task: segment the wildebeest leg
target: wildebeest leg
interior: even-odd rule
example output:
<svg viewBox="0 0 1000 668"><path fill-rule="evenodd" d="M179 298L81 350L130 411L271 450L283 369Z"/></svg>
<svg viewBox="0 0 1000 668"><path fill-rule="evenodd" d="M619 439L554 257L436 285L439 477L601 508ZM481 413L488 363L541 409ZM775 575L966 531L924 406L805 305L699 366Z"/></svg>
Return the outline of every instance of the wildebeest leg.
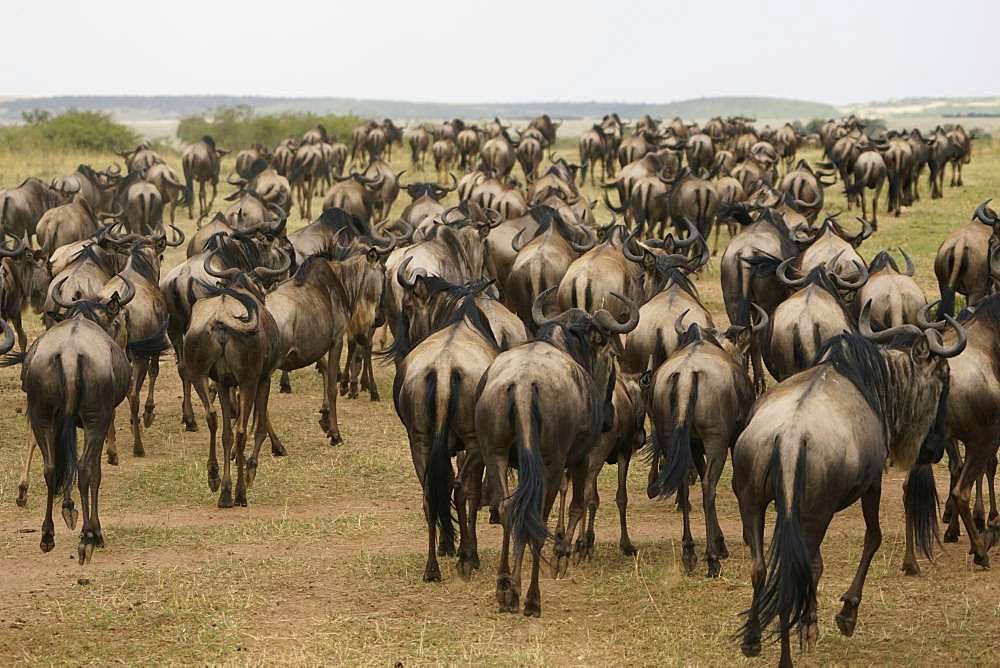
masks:
<svg viewBox="0 0 1000 668"><path fill-rule="evenodd" d="M659 494L659 487L658 483L659 473L659 452L652 452L650 460L650 469L648 474L647 487L647 496L651 499L656 498Z"/></svg>
<svg viewBox="0 0 1000 668"><path fill-rule="evenodd" d="M708 566L708 577L719 577L721 570L720 559L728 558L728 552L718 518L716 506L716 493L719 480L724 466L727 448L717 449L721 454L713 454L713 448L706 446L706 450L708 455L705 464L705 472L702 478L702 488L706 530L706 559Z"/></svg>
<svg viewBox="0 0 1000 668"><path fill-rule="evenodd" d="M149 356L141 356L133 362L131 378L128 393L130 423L133 439L133 455L138 456L145 456L142 440L142 430L139 415L139 402L141 391L149 366ZM111 451L108 455L108 464L117 464L111 460Z"/></svg>
<svg viewBox="0 0 1000 668"><path fill-rule="evenodd" d="M532 564L531 580L524 604L524 616L541 617L540 589L538 580L544 540L531 540ZM542 508L541 519L543 524L547 524L559 487L561 480L565 478L561 470L550 471L544 484L545 496ZM519 590L520 586L520 572L523 559L524 545L515 545L515 564L514 581ZM574 496L578 490L577 476L574 472Z"/></svg>
<svg viewBox="0 0 1000 668"><path fill-rule="evenodd" d="M79 564L82 565L91 559L94 547L103 547L104 543L98 515L97 499L101 478L101 457L102 447L108 431L113 424L114 416L110 413L96 417L95 423L84 425L84 448L79 464L78 478L83 521L78 556Z"/></svg>
<svg viewBox="0 0 1000 668"><path fill-rule="evenodd" d="M996 522L998 515L995 486L995 481L998 464L997 454L993 454L995 455L988 461L986 477L988 486L990 502L990 511L988 517L988 525L993 526Z"/></svg>
<svg viewBox="0 0 1000 668"><path fill-rule="evenodd" d="M110 426L106 431L107 455L108 463L118 464L117 434L115 426L114 417L115 410L113 408Z"/></svg>
<svg viewBox="0 0 1000 668"><path fill-rule="evenodd" d="M997 444L971 441L966 443L966 459L958 483L951 491L951 495L954 500L957 513L961 517L970 540L974 563L985 568L989 568L990 562L988 551L995 540L994 533L991 529L989 543L985 541L976 526L970 508L970 501L972 486L984 469L987 461L996 453Z"/></svg>
<svg viewBox="0 0 1000 668"><path fill-rule="evenodd" d="M254 443L252 455L246 461L245 470L246 486L252 485L258 465L260 448L267 435L268 405L271 377L267 375L255 385L240 385L239 396L240 415L236 434L237 444L237 457L241 449L245 452L249 420L252 413L254 418ZM246 505L245 488L244 486L241 505ZM237 496L239 497L240 486L237 485ZM237 498L237 504L241 499Z"/></svg>
<svg viewBox="0 0 1000 668"><path fill-rule="evenodd" d="M441 582L441 573L437 558L437 524L435 516L432 514L429 502L429 495L433 492L427 488L426 477L430 445L425 434L421 434L415 431L410 431L409 436L411 456L417 478L421 482L422 490L422 505L428 532L427 555L423 577L423 582Z"/></svg>
<svg viewBox="0 0 1000 668"><path fill-rule="evenodd" d="M625 451L618 454L618 483L616 495L616 504L619 512L620 524L620 537L619 546L623 554L630 556L637 554L637 550L632 543L628 532L626 519L628 502L627 479L631 456L631 450L624 447ZM593 545L593 525L597 507L595 502L590 519L590 540ZM596 479L594 485L596 502Z"/></svg>
<svg viewBox="0 0 1000 668"><path fill-rule="evenodd" d="M800 647L805 651L814 651L818 636L818 624L817 601L814 595L804 613L804 616L799 626L800 636ZM824 565L820 549L817 545L812 566L814 590L815 592L824 569Z"/></svg>
<svg viewBox="0 0 1000 668"><path fill-rule="evenodd" d="M280 375L279 388L279 392L285 394L291 393L292 389L290 383L290 378L288 370L282 370Z"/></svg>
<svg viewBox="0 0 1000 668"><path fill-rule="evenodd" d="M339 431L339 423L337 413L337 381L339 373L339 361L341 357L343 342L342 337L336 337L336 340L328 353L324 367L324 385L327 413L326 417L327 425L327 433L330 439L330 445L334 446L342 443L343 439Z"/></svg>
<svg viewBox="0 0 1000 668"><path fill-rule="evenodd" d="M764 519L763 508L747 508L741 501L740 506L743 528L744 540L750 550L752 562L751 578L753 589L752 600L743 634L741 650L746 657L754 657L759 655L761 650L761 630L759 616L760 595L766 576L766 567L764 551Z"/></svg>
<svg viewBox="0 0 1000 668"><path fill-rule="evenodd" d="M594 547L596 542L595 524L596 518L596 513L600 503L599 494L595 478L588 477L588 484L587 507L588 513L584 528L581 530L581 534L577 541L574 549L576 554L578 565L584 558L589 559L593 556Z"/></svg>
<svg viewBox="0 0 1000 668"><path fill-rule="evenodd" d="M217 191L218 181L216 177L211 180L211 186L212 192L211 197L205 210L205 214L209 212L214 204L214 201L217 195Z"/></svg>
<svg viewBox="0 0 1000 668"><path fill-rule="evenodd" d="M155 415L155 402L154 397L155 389L155 385L159 372L159 355L153 355L150 359L148 381L148 392L145 404L143 418L143 425L147 428L153 423Z"/></svg>
<svg viewBox="0 0 1000 668"><path fill-rule="evenodd" d="M373 374L372 355L372 343L374 335L374 328L363 347L363 367L362 371L363 377L363 382L368 391L370 396L370 400L375 402L380 401L380 396L376 382Z"/></svg>
<svg viewBox="0 0 1000 668"><path fill-rule="evenodd" d="M15 503L20 507L25 507L27 502L27 495L29 486L28 482L32 460L35 449L36 441L32 433L28 433L26 437L28 450L22 476L18 486L18 495Z"/></svg>
<svg viewBox="0 0 1000 668"><path fill-rule="evenodd" d="M16 332L18 345L20 352L25 352L27 345L27 336L23 328L22 315L20 311L15 311L9 318L9 322Z"/></svg>
<svg viewBox="0 0 1000 668"><path fill-rule="evenodd" d="M178 371L181 377L182 383L182 420L185 426L185 431L192 432L196 432L198 429L193 410L191 393L192 391L192 383L188 376L188 370L180 359L178 362Z"/></svg>
<svg viewBox="0 0 1000 668"><path fill-rule="evenodd" d="M948 456L948 465L950 476L949 489L953 489L957 485L959 477L963 468L963 464L956 439L947 439L946 444L946 452ZM945 504L945 508L942 517L942 521L949 525L943 537L943 542L958 542L959 528L958 518L954 511L954 502L949 494Z"/></svg>
<svg viewBox="0 0 1000 668"><path fill-rule="evenodd" d="M483 471L485 466L478 444L473 440L465 438L466 455L459 472L462 505L459 509L465 508L464 513L460 511L460 542L458 554L457 570L461 577L468 579L474 570L480 569L480 561L478 553L477 526L477 516L481 500ZM461 514L465 515L463 524L462 520Z"/></svg>
<svg viewBox="0 0 1000 668"><path fill-rule="evenodd" d="M873 194L872 199L872 223L873 229L877 230L877 208L878 202L883 184L880 182L876 187Z"/></svg>
<svg viewBox="0 0 1000 668"><path fill-rule="evenodd" d="M553 551L556 558L552 566L552 576L554 579L558 578L558 569L560 557L560 552L562 544L566 542L566 501L571 472L567 470L555 483L556 488L558 489L559 507L557 518L557 526L553 535L554 541Z"/></svg>
<svg viewBox="0 0 1000 668"><path fill-rule="evenodd" d="M219 387L218 395L222 416L222 452L223 470L221 488L218 504L220 508L233 508L232 480L231 475L231 455L233 451L233 433L232 426L234 409L232 405L231 395L228 387ZM211 455L214 456L214 447Z"/></svg>
<svg viewBox="0 0 1000 668"><path fill-rule="evenodd" d="M518 612L520 590L519 581L516 590L510 567L511 537L510 531L511 523L510 510L511 500L509 486L507 478L508 466L508 453L506 449L502 449L494 457L494 474L488 477L488 488L493 494L492 502L498 503L503 529L503 537L497 574L495 595L498 605L498 612Z"/></svg>
<svg viewBox="0 0 1000 668"><path fill-rule="evenodd" d="M199 215L203 218L207 213L207 204L206 185L204 180L199 179Z"/></svg>
<svg viewBox="0 0 1000 668"><path fill-rule="evenodd" d="M353 361L356 351L357 345L353 336L348 335L347 353L343 373L339 374L340 378L340 396L344 396L348 394L348 387Z"/></svg>
<svg viewBox="0 0 1000 668"><path fill-rule="evenodd" d="M978 530L981 531L985 530L985 508L983 496L983 480L985 473L985 468L984 472L977 477L975 484L975 501L973 507L973 519Z"/></svg>
<svg viewBox="0 0 1000 668"><path fill-rule="evenodd" d="M691 532L690 525L690 518L691 506L689 497L690 493L690 486L687 480L684 480L678 489L677 495L678 499L677 505L682 512L683 535L682 536L682 561L686 574L692 574L698 560L695 553L695 546Z"/></svg>
<svg viewBox="0 0 1000 668"><path fill-rule="evenodd" d="M564 577L568 567L572 542L578 526L586 511L586 499L587 495L589 463L585 461L571 469L573 492L569 510L569 519L562 543L557 542L554 549L557 560L556 569L558 577Z"/></svg>
<svg viewBox="0 0 1000 668"><path fill-rule="evenodd" d="M836 622L842 634L849 637L853 634L856 626L858 609L862 596L862 592L872 558L880 546L882 537L879 521L879 513L881 489L880 484L875 484L861 496L862 511L866 526L864 541L861 558L854 578L851 585L841 598L843 602L843 607L836 617Z"/></svg>

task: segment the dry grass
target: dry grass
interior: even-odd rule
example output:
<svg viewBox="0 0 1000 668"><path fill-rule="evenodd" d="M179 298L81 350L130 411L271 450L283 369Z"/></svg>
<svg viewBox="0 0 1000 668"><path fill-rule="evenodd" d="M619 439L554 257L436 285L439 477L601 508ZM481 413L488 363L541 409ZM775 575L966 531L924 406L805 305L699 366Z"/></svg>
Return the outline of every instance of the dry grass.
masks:
<svg viewBox="0 0 1000 668"><path fill-rule="evenodd" d="M105 466L101 500L107 545L86 568L75 565L76 537L59 523L56 550L43 556L37 549L44 488L36 459L28 509L13 505L24 452L25 427L16 370L0 372L0 629L0 656L8 663L340 663L385 665L395 663L599 664L746 663L731 637L750 598L748 564L727 472L718 499L731 554L718 580L683 576L680 564L680 517L669 504L645 500L642 465L632 474L630 524L640 555L629 559L618 553L612 469L602 476L597 555L591 562L571 567L566 580L543 580L543 619L496 614L492 593L500 531L480 522L483 569L466 583L446 567L443 584L420 583L425 539L419 495L404 435L389 401L340 400L343 447L329 449L316 423L320 381L311 370L293 374L294 395L272 394L272 416L291 453L283 459L265 458L246 509L218 510L205 482L206 434L181 431L178 382L172 359L165 357L159 384L157 419L146 435L147 458L131 457L126 414L119 410L120 467ZM965 542L945 547L919 578L898 573L903 550L899 475L888 474L882 511L884 542L872 565L856 637L841 638L831 621L857 564L864 528L857 506L837 517L823 545L826 570L820 589L821 640L812 662L863 664L992 663L996 659L1000 588L995 574L972 569ZM945 232L966 222L975 204L992 194L1000 161L995 146L978 147L963 190L946 189L945 200L924 200L898 220L883 218L879 233L862 248L867 257L883 247L907 246L917 262L918 279L930 295L935 288L930 260ZM0 155L2 182L15 183L30 174L48 177L72 170L78 162L109 163L111 155ZM711 309L722 313L716 261L697 283ZM391 370L379 367L377 375L383 397L390 397ZM697 490L694 517L696 543L704 543ZM776 648L767 645L759 664L776 660ZM843 204L831 191L831 208Z"/></svg>

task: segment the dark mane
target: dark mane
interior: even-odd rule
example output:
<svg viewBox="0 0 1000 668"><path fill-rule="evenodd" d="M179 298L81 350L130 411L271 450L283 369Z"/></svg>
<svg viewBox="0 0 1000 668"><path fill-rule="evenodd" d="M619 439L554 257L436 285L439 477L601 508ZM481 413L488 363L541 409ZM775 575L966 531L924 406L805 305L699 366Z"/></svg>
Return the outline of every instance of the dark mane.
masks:
<svg viewBox="0 0 1000 668"><path fill-rule="evenodd" d="M889 375L888 366L878 346L857 333L845 333L832 338L817 353L814 365L828 364L855 386L882 422L886 422L885 410L888 398L885 396L888 389Z"/></svg>
<svg viewBox="0 0 1000 668"><path fill-rule="evenodd" d="M158 271L149 261L139 247L134 247L131 251L129 258L129 266L137 273L149 282L155 285L158 281Z"/></svg>
<svg viewBox="0 0 1000 668"><path fill-rule="evenodd" d="M203 251L214 251L219 258L225 263L227 267L234 268L251 269L257 265L259 258L259 250L254 242L223 232L217 232L208 238L203 247Z"/></svg>
<svg viewBox="0 0 1000 668"><path fill-rule="evenodd" d="M868 268L870 274L872 274L887 267L893 269L896 273L900 273L898 265L887 250L882 250L871 261Z"/></svg>
<svg viewBox="0 0 1000 668"><path fill-rule="evenodd" d="M327 260L324 255L316 254L306 258L304 262L300 264L290 279L298 286L302 285L307 279L310 273L318 267L324 266Z"/></svg>
<svg viewBox="0 0 1000 668"><path fill-rule="evenodd" d="M689 345L701 342L711 344L721 349L721 344L712 331L704 329L697 323L692 322L684 333L678 339L678 346L675 350L680 350Z"/></svg>
<svg viewBox="0 0 1000 668"><path fill-rule="evenodd" d="M253 283L246 274L240 273L231 279L226 286L221 286L200 282L200 286L204 289L207 298L222 296L227 296L236 300L245 307L250 315L255 316L258 312L258 301L254 297L262 298L257 287ZM237 290L236 287L242 288L246 291ZM255 296L246 293L250 292Z"/></svg>
<svg viewBox="0 0 1000 668"><path fill-rule="evenodd" d="M962 311L957 318L960 323L964 323L970 321L981 321L992 325L996 325L1000 326L1000 294L994 294L987 297L976 304L974 308L967 308Z"/></svg>
<svg viewBox="0 0 1000 668"><path fill-rule="evenodd" d="M567 325L556 323L548 323L539 329L533 340L547 342L564 351L589 374L593 373L594 354L590 342L590 322L578 322ZM557 335L561 330L565 344L564 346L559 341Z"/></svg>

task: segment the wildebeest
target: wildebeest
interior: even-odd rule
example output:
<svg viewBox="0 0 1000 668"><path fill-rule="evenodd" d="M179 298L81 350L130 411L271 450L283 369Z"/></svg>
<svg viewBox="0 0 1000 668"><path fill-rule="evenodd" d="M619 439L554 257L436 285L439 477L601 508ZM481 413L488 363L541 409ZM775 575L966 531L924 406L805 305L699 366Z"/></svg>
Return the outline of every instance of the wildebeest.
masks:
<svg viewBox="0 0 1000 668"><path fill-rule="evenodd" d="M579 143L580 173L580 181L581 185L585 182L589 168L591 184L595 184L596 165L600 164L602 168L602 180L607 180L610 170L608 164L610 160L611 148L605 134L605 130L601 125L595 124L580 136Z"/></svg>
<svg viewBox="0 0 1000 668"><path fill-rule="evenodd" d="M408 131L407 137L407 141L410 147L411 155L411 167L422 169L425 156L430 147L432 140L431 134L422 126L418 126Z"/></svg>
<svg viewBox="0 0 1000 668"><path fill-rule="evenodd" d="M9 232L19 239L26 233L30 239L35 236L36 225L46 211L64 203L64 197L59 191L35 178L28 178L15 188L0 191L0 233Z"/></svg>
<svg viewBox="0 0 1000 668"><path fill-rule="evenodd" d="M170 220L171 224L175 222L175 213L177 206L185 204L185 185L170 166L163 162L152 165L143 172L143 179L154 185L160 194L162 202L170 205Z"/></svg>
<svg viewBox="0 0 1000 668"><path fill-rule="evenodd" d="M746 327L735 326L721 334L692 322L685 326L683 312L673 324L679 340L677 350L658 368L650 364L653 374L649 384L647 404L652 424L652 452L659 457L659 472L655 481L651 478L649 495L666 497L677 492L683 515L682 559L687 573L693 572L696 559L690 528L688 490L688 473L693 466L701 476L706 529L706 558L709 577L718 577L721 571L720 560L729 557L717 515L715 502L716 490L729 452L746 423L755 397L753 386L745 368L744 358L749 348L750 332ZM757 327L766 328L767 320L764 314Z"/></svg>
<svg viewBox="0 0 1000 668"><path fill-rule="evenodd" d="M862 152L854 162L852 173L853 177L852 182L845 190L849 206L852 198L859 198L863 217L868 218L867 203L865 193L866 189L873 189L872 202L872 213L871 220L873 227L877 229L877 211L878 201L886 176L886 165L881 153L873 148Z"/></svg>
<svg viewBox="0 0 1000 668"><path fill-rule="evenodd" d="M1000 222L988 206L988 200L978 206L971 221L947 236L938 249L934 263L934 269L941 297L938 313L953 315L955 306L955 293L964 294L968 305L974 305L990 293L990 279L988 265L988 257L991 237Z"/></svg>
<svg viewBox="0 0 1000 668"><path fill-rule="evenodd" d="M438 139L431 146L431 152L435 165L435 169L438 176L438 183L446 183L446 176L454 166L458 153L458 149L454 141L447 139Z"/></svg>
<svg viewBox="0 0 1000 668"><path fill-rule="evenodd" d="M374 176L370 177L362 173L352 172L344 177L334 176L335 183L327 194L322 205L323 210L334 208L343 209L367 225L371 222L372 217L383 180L383 176Z"/></svg>
<svg viewBox="0 0 1000 668"><path fill-rule="evenodd" d="M860 304L871 303L871 317L873 321L887 327L896 327L905 324L917 324L917 317L920 311L927 303L923 292L912 277L915 269L912 259L905 250L899 249L906 263L905 268L902 272L888 251L881 251L872 260L868 267L869 280L858 290L856 301Z"/></svg>
<svg viewBox="0 0 1000 668"><path fill-rule="evenodd" d="M48 287L50 276L42 258L32 250L26 233L20 240L9 233L4 232L1 237L10 237L13 243L13 247L7 248L4 238L0 238L0 319L11 326L17 334L19 349L22 353L27 348L27 337L22 324L22 313L29 305L37 312L41 312Z"/></svg>
<svg viewBox="0 0 1000 668"><path fill-rule="evenodd" d="M901 212L907 190L912 183L913 155L912 145L905 136L900 136L893 132L888 137L887 144L879 146L885 164L888 183L887 211L898 217Z"/></svg>
<svg viewBox="0 0 1000 668"><path fill-rule="evenodd" d="M946 169L948 164L956 159L961 150L957 143L957 138L949 135L939 126L924 140L927 147L927 162L929 169L929 177L932 199L937 199L943 197L943 182Z"/></svg>
<svg viewBox="0 0 1000 668"><path fill-rule="evenodd" d="M454 140L460 157L460 168L467 172L473 162L479 154L481 145L481 141L479 129L475 126L466 126L458 132Z"/></svg>
<svg viewBox="0 0 1000 668"><path fill-rule="evenodd" d="M517 145L508 133L506 127L501 127L499 133L486 141L480 149L480 154L483 161L502 181L507 179L516 161L516 151Z"/></svg>
<svg viewBox="0 0 1000 668"><path fill-rule="evenodd" d="M833 182L827 182L822 179L831 175L821 171L814 171L807 161L803 159L798 162L794 169L789 166L779 186L778 190L790 198L788 202L790 206L803 215L811 223L823 209L824 197L824 188L830 186Z"/></svg>
<svg viewBox="0 0 1000 668"><path fill-rule="evenodd" d="M967 337L958 322L948 320L958 335L954 344L944 345L938 332L910 326L871 333L866 305L860 314L860 333L837 336L822 349L814 367L785 380L755 404L749 423L733 449L733 487L739 502L744 538L752 553L753 598L742 633L742 651L747 657L759 654L762 631L778 616L781 645L781 665L791 665L789 636L792 626L800 625L802 646L811 650L818 637L816 589L823 569L820 547L833 515L861 500L866 532L858 569L850 587L841 598L843 606L835 621L843 635L853 635L864 584L872 559L881 542L879 511L883 471L888 458L898 470L909 472L904 493L906 506L924 511L914 519L928 546L936 526L933 476L929 466L943 451L949 377L947 359L961 353ZM773 500L777 515L771 550L764 553L764 510ZM889 347L879 347L872 342L891 342Z"/></svg>
<svg viewBox="0 0 1000 668"><path fill-rule="evenodd" d="M533 552L531 582L523 605L526 616L541 616L539 577L542 544L548 536L547 518L568 468L572 477L575 501L570 510L570 523L582 517L588 466L588 454L602 432L612 427L611 403L616 375L610 351L620 345L618 336L631 330L638 323L638 308L623 297L629 317L621 324L602 308L592 315L575 308L549 319L543 315L542 305L553 289L539 296L532 313L539 332L534 340L497 356L485 373L477 391L475 418L476 436L486 465L489 485L500 505L504 534L495 596L501 612L517 612L520 604L522 560L526 546ZM516 454L519 474L517 488L510 491L507 473L510 459ZM565 538L554 547L557 560L567 559L571 551ZM510 571L510 552L513 539L514 567Z"/></svg>
<svg viewBox="0 0 1000 668"><path fill-rule="evenodd" d="M295 153L292 170L288 177L288 181L298 202L300 218L311 220L312 200L317 184L328 172L328 166L324 158L320 143L303 144ZM332 177L339 181L339 177Z"/></svg>
<svg viewBox="0 0 1000 668"><path fill-rule="evenodd" d="M211 210L217 191L221 158L226 155L228 151L217 148L214 140L211 136L205 135L198 141L185 148L182 154L182 164L185 181L185 196L189 211L189 218L194 219L193 206L193 182L198 181L198 191L199 216L204 216ZM210 184L212 188L211 198L206 197L206 183Z"/></svg>
<svg viewBox="0 0 1000 668"><path fill-rule="evenodd" d="M130 366L125 351L127 339L123 310L135 294L133 286L126 280L125 291L103 299L84 299L73 302L57 300L56 305L67 310L57 323L36 339L25 353L5 358L0 365L22 363L21 386L27 397L27 414L34 439L42 453L47 493L46 513L42 524L40 547L43 552L50 552L55 545L52 509L56 494L63 494L62 515L70 530L75 528L78 516L72 498L73 478L78 479L83 518L78 555L80 566L89 560L95 547L103 547L104 541L98 511L98 497L101 478L101 455L105 442L113 428L115 408L124 400L129 386ZM76 429L79 425L84 431L84 448L78 457ZM19 494L19 505L28 489L23 481Z"/></svg>
<svg viewBox="0 0 1000 668"><path fill-rule="evenodd" d="M269 420L267 410L272 374L281 361L281 342L276 323L264 304L264 294L257 280L274 278L287 272L288 265L274 269L255 267L249 275L237 267L220 270L212 268L213 249L204 259L203 268L206 274L222 282L221 286L203 284L205 295L191 306L190 321L183 339L185 373L198 394L206 413L209 432L208 482L211 491L220 490L218 507L247 506L246 490L255 478L260 446L267 435ZM222 416L223 473L220 481L216 451L218 419L213 407L208 385L210 379L216 383ZM254 449L248 459L245 452L248 425L253 416ZM230 472L231 454L235 454L237 477L234 494Z"/></svg>

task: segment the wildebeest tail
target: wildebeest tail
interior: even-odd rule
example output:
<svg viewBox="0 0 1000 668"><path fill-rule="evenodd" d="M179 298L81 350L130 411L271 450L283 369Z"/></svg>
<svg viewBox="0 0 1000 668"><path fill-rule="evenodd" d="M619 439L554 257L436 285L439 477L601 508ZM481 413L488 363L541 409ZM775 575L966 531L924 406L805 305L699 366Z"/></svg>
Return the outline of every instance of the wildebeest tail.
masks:
<svg viewBox="0 0 1000 668"><path fill-rule="evenodd" d="M438 375L436 371L432 371L427 374L425 381L426 398L432 430L429 436L429 449L424 482L424 493L428 511L429 521L437 523L440 533L440 539L443 544L453 544L455 537L454 525L451 510L451 496L453 477L450 448L450 428L456 412L461 389L461 377L457 371L452 372L446 395L438 385Z"/></svg>
<svg viewBox="0 0 1000 668"><path fill-rule="evenodd" d="M674 427L667 435L659 424L654 426L652 446L661 459L658 478L653 484L657 488L647 490L650 496L667 497L677 492L687 481L688 474L694 462L694 456L691 445L691 423L698 398L699 374L695 372L690 375L689 383L685 384L680 373L675 373L668 379L671 414L674 419Z"/></svg>
<svg viewBox="0 0 1000 668"><path fill-rule="evenodd" d="M944 283L939 280L939 287L941 298L937 312L937 318L942 320L944 315L954 315L956 286L961 275L966 258L966 246L961 242L953 248L950 260L950 270Z"/></svg>
<svg viewBox="0 0 1000 668"><path fill-rule="evenodd" d="M848 196L856 195L862 192L869 182L873 168L870 164L866 164L864 175L860 178L855 179L854 183L851 184L846 187L845 191Z"/></svg>
<svg viewBox="0 0 1000 668"><path fill-rule="evenodd" d="M184 161L182 165L184 173L185 181L183 196L185 204L189 204L193 202L193 184L194 180L193 171L193 166L188 164L188 161Z"/></svg>
<svg viewBox="0 0 1000 668"><path fill-rule="evenodd" d="M55 444L53 477L61 493L68 494L75 478L78 463L77 451L76 417L78 409L81 374L78 367L80 360L74 354L61 357L62 364L55 367L61 378L65 395L64 404L55 416Z"/></svg>
<svg viewBox="0 0 1000 668"><path fill-rule="evenodd" d="M904 485L904 505L907 518L912 524L915 544L928 559L932 559L933 544L939 541L939 530L937 520L939 500L935 484L932 465L918 465L909 472Z"/></svg>
<svg viewBox="0 0 1000 668"><path fill-rule="evenodd" d="M779 442L775 442L767 474L771 478L777 516L774 533L767 557L768 564L766 576L757 603L761 628L765 628L780 614L788 625L778 631L784 635L802 619L815 595L811 554L802 531L799 514L805 491L806 460L807 444L802 441L797 450L795 467L792 480L786 480L783 474L782 449Z"/></svg>
<svg viewBox="0 0 1000 668"><path fill-rule="evenodd" d="M512 496L509 514L510 530L515 539L523 543L534 541L542 542L548 537L548 530L542 516L542 508L544 492L544 469L540 449L542 418L538 387L533 382L528 401L517 401L516 386L510 386L508 393L508 417L513 428L518 459L518 484Z"/></svg>

